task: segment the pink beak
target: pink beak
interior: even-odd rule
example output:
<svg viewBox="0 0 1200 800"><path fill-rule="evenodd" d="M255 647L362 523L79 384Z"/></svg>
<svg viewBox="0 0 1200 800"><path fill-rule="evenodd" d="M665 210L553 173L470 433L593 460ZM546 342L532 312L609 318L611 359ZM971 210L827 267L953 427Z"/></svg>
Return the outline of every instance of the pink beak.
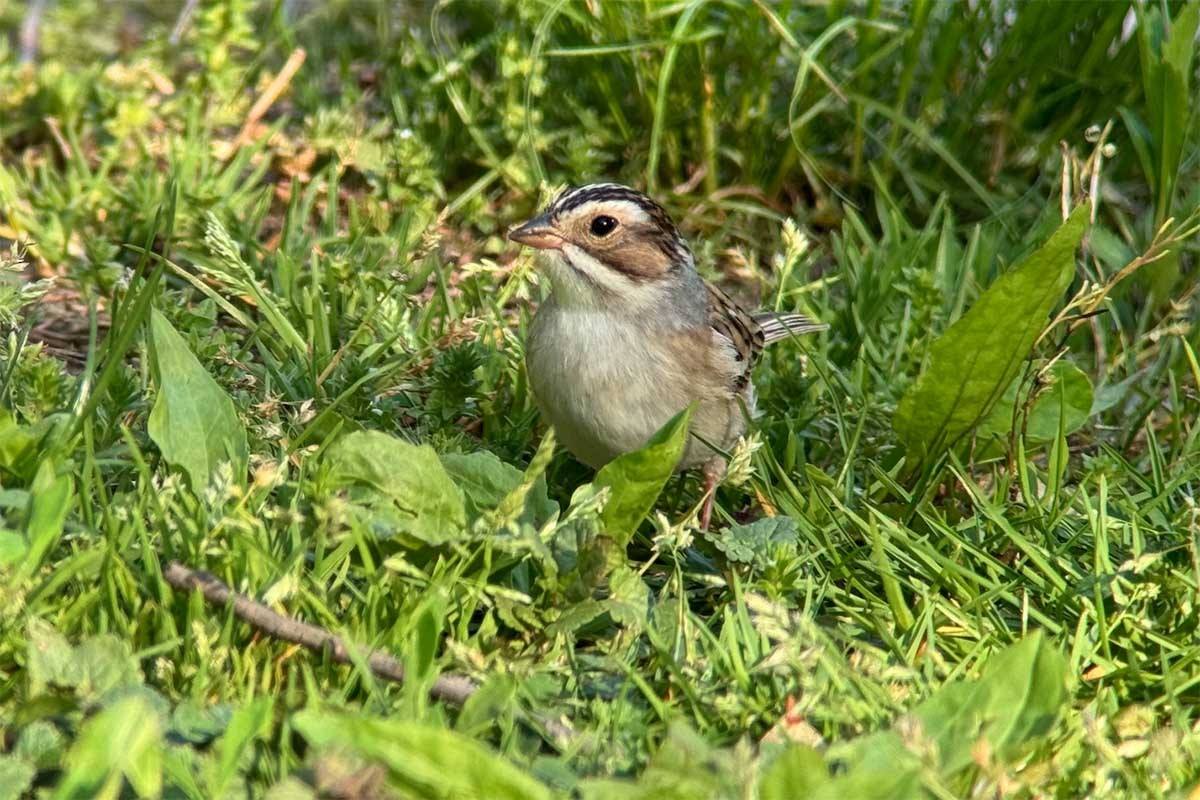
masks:
<svg viewBox="0 0 1200 800"><path fill-rule="evenodd" d="M538 249L560 249L565 241L554 227L545 213L507 231L507 237L512 241Z"/></svg>

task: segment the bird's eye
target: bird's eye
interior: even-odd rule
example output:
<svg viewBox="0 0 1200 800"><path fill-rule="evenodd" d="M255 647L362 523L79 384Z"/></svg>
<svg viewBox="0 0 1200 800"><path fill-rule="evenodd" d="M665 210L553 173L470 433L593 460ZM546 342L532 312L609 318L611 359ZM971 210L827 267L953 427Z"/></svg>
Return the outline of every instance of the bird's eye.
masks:
<svg viewBox="0 0 1200 800"><path fill-rule="evenodd" d="M590 230L592 234L599 237L603 237L608 235L617 227L618 223L616 219L607 215L599 215L592 219L590 225Z"/></svg>

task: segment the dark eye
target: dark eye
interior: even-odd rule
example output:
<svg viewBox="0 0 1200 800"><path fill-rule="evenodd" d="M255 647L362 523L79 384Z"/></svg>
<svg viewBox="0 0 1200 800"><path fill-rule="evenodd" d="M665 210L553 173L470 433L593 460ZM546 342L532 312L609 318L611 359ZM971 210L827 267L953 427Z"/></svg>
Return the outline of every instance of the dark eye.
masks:
<svg viewBox="0 0 1200 800"><path fill-rule="evenodd" d="M600 237L608 236L617 226L618 222L615 218L605 215L600 215L593 218L590 224L590 230L593 235Z"/></svg>

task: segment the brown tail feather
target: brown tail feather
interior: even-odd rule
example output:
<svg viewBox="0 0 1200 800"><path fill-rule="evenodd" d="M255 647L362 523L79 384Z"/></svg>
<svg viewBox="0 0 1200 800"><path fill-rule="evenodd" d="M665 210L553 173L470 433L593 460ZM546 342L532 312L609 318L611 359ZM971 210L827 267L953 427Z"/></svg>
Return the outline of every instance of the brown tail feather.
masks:
<svg viewBox="0 0 1200 800"><path fill-rule="evenodd" d="M817 322L804 315L793 313L757 312L751 316L763 334L765 343L769 344L791 336L795 336L822 331L828 328L827 324Z"/></svg>

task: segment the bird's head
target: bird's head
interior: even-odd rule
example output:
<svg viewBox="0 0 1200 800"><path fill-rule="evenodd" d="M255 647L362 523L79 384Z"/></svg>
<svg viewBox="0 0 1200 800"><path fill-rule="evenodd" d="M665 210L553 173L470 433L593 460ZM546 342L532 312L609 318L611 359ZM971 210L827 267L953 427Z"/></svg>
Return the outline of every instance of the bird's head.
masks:
<svg viewBox="0 0 1200 800"><path fill-rule="evenodd" d="M640 310L662 302L663 293L692 282L695 271L692 253L664 208L644 194L620 184L602 183L567 189L558 195L544 212L507 232L509 240L541 250L559 301L579 305Z"/></svg>

